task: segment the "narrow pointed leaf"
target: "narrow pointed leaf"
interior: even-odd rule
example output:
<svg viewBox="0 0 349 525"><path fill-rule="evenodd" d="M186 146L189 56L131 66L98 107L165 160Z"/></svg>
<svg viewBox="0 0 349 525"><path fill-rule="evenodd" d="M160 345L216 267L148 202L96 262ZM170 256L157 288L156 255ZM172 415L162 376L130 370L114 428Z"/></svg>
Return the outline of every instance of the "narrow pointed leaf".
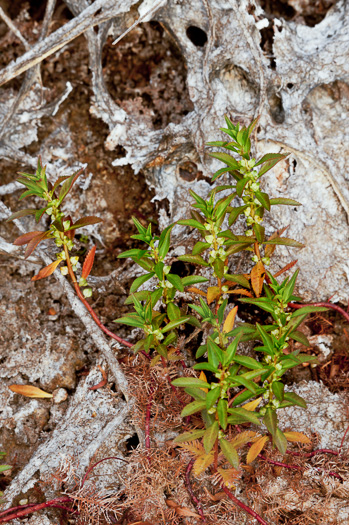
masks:
<svg viewBox="0 0 349 525"><path fill-rule="evenodd" d="M214 422L213 425L208 428L205 432L203 439L203 443L206 454L208 454L212 449L218 436L219 428L218 422Z"/></svg>
<svg viewBox="0 0 349 525"><path fill-rule="evenodd" d="M246 463L249 464L253 462L257 457L260 453L269 439L268 436L263 436L257 440L250 448L247 455L246 459Z"/></svg>
<svg viewBox="0 0 349 525"><path fill-rule="evenodd" d="M200 438L205 434L205 430L195 430L193 431L184 433L176 437L173 441L175 443L180 443L194 441Z"/></svg>
<svg viewBox="0 0 349 525"><path fill-rule="evenodd" d="M222 452L225 457L234 468L237 469L239 468L239 458L236 449L233 444L223 438L219 440L220 446Z"/></svg>
<svg viewBox="0 0 349 525"><path fill-rule="evenodd" d="M7 219L6 218L6 222L9 222L22 217L35 214L37 210L35 209L24 209L19 211L18 211L13 214Z"/></svg>
<svg viewBox="0 0 349 525"><path fill-rule="evenodd" d="M152 272L140 276L134 280L130 288L130 293L136 292L140 286L146 282L154 276L154 272Z"/></svg>
<svg viewBox="0 0 349 525"><path fill-rule="evenodd" d="M184 287L181 279L178 275L169 273L166 277L167 279L178 291L183 292L184 292Z"/></svg>
<svg viewBox="0 0 349 525"><path fill-rule="evenodd" d="M185 417L192 414L202 410L205 409L206 405L205 401L194 401L185 406L181 413L181 417Z"/></svg>
<svg viewBox="0 0 349 525"><path fill-rule="evenodd" d="M31 398L51 398L54 396L53 395L44 391L37 387L29 385L19 385L13 384L8 387L9 389L15 393Z"/></svg>
<svg viewBox="0 0 349 525"><path fill-rule="evenodd" d="M78 220L67 230L65 231L73 230L84 227L90 225L96 224L104 221L100 218L95 216L87 216L82 218Z"/></svg>
<svg viewBox="0 0 349 525"><path fill-rule="evenodd" d="M31 281L36 281L47 277L51 275L62 261L63 260L56 260L47 266L41 269L38 274L32 277Z"/></svg>
<svg viewBox="0 0 349 525"><path fill-rule="evenodd" d="M263 285L265 276L265 269L263 263L260 261L258 261L251 271L251 284L256 296L258 297L260 296L263 289Z"/></svg>

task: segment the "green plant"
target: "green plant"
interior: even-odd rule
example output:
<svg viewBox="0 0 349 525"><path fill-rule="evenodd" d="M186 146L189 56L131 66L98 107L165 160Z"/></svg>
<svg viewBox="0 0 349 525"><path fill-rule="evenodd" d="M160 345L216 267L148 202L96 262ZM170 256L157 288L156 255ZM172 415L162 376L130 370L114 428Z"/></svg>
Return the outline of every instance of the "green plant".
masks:
<svg viewBox="0 0 349 525"><path fill-rule="evenodd" d="M191 218L177 221L181 225L195 229L201 238L194 246L191 254L180 256L179 260L211 269L216 284L209 287L206 293L194 287L187 289L198 296L200 304L188 305L201 319L187 316L175 303L176 291L183 292L186 287L207 280L199 275L181 278L171 273L171 267L165 265L165 258L169 250L172 225L166 228L159 238L151 235L150 224L147 229L134 219L139 234L133 237L148 243L149 250L133 250L123 253L121 257L130 257L148 272L135 280L130 290L132 294L126 303L133 303L136 311L116 321L144 329L146 337L135 344L134 351L155 349L162 357L167 358L169 345L177 341L176 327L187 322L196 326L211 326L207 342L197 349L196 358L201 360L207 353L207 358L192 368L210 373L210 378L181 377L171 382L174 386L183 388L194 399L181 411L184 418L200 411L205 428L185 433L174 440L179 443L201 439L205 454L200 454L200 469L197 464L196 472L204 470L213 462L216 470L220 451L235 469L239 463L236 443L229 437L234 426L246 423L265 424L275 445L282 454L286 452L287 438L294 440L295 434L285 435L278 426L276 410L295 405L306 407L306 402L295 393L285 392L282 376L289 369L316 358L288 350L290 339L308 346L308 341L297 328L309 313L320 309L312 306L290 313L288 303L300 299L293 294L298 271L279 284L276 278L265 270L277 245L303 248L301 243L277 233L267 239L262 225L264 214L271 211L272 205L286 205L299 206L300 202L283 198L273 199L260 189L260 178L287 155L270 153L257 160L251 157L251 133L257 121L253 121L248 128L235 125L226 117L227 128L221 129L231 138L229 142L212 142L208 145L221 147L239 156L240 161L228 153L215 152L210 154L227 165L215 173L213 181L227 172L233 176L234 183L215 187L206 200L190 190L194 203ZM228 298L231 294L243 296L239 301L253 304L269 313L273 322L267 325L245 323L233 329L237 306L229 311ZM249 251L254 264L249 274L229 274L229 256L242 251ZM263 344L254 349L262 357L258 359L238 354L239 342L258 340ZM247 227L243 236L223 227L227 216L229 227L235 224L241 215ZM257 437L256 443L248 457L249 462L255 458L267 441L267 436ZM157 278L157 288L153 291L134 292L153 276ZM232 201L238 198L243 204L232 208ZM216 195L223 191L230 193L217 200ZM154 307L162 298L162 304L157 312ZM246 442L253 441L250 434L246 438ZM243 390L235 395L237 387Z"/></svg>
<svg viewBox="0 0 349 525"><path fill-rule="evenodd" d="M133 281L125 305L133 305L133 311L114 321L143 330L143 336L133 346L103 326L87 300L93 293L87 282L94 261L95 247L88 253L81 270L75 250L74 237L76 229L100 222L99 217L84 217L74 221L62 211L62 204L81 172L65 177L59 177L53 185L49 184L40 157L35 175L22 173L19 180L27 189L21 197L36 196L45 200L45 206L38 210L32 208L15 212L8 221L32 214L37 222L46 214L50 220L49 228L44 232L34 231L21 236L15 241L16 245L27 245L25 256L29 256L43 240L53 239L58 248L57 259L33 277L34 281L47 277L62 263L61 273L70 276L77 294L101 329L108 335L127 346L150 357L152 367L160 361L167 368L168 361L180 361L183 330L203 331L205 340L196 350L197 365L172 381L171 386L183 388L192 401L185 404L181 414L189 423L191 416L195 417L195 426L177 437L174 442L194 456L190 469L197 475L211 467L224 485L232 486L239 467L239 448L249 446L246 462L251 464L269 440L284 455L288 441L310 442L307 437L297 432L282 432L278 425L277 410L291 406L306 407L306 401L294 393L285 390L282 376L291 368L316 359L291 349L290 344L294 340L308 346L307 338L297 329L309 313L327 310L325 306L297 305L293 302L301 299L294 294L298 271L280 282L276 278L292 267L293 261L275 275L266 270L278 244L302 249L303 244L282 235L286 229L276 231L267 239L263 223L264 216L275 205L300 206L296 200L271 197L260 189L260 178L287 155L272 152L257 160L251 156L251 134L258 121L254 121L247 127L236 126L226 117L227 128L221 130L229 136L229 141L210 142L209 146L224 148L226 152L214 152L209 154L227 165L214 174L213 181L227 173L232 176L233 182L215 187L205 199L190 190L194 200L191 218L181 220L176 224L190 228L200 236L191 252L177 259L205 269L205 275L178 276L169 260L173 223L159 235L153 234L151 224L145 226L137 218L133 220L138 232L132 238L146 244L145 249L135 248L120 254L120 259L129 257L146 272ZM269 314L268 324L235 323L238 307L230 305L229 300L233 296L241 303L249 303ZM230 271L231 257L241 252L250 252L252 265L248 274ZM149 422L153 391L150 390L146 417L146 448L150 447ZM241 354L241 344L248 341L257 341L253 357ZM260 427L263 422L268 432L263 434L239 426L252 424ZM196 286L208 282L208 289L204 291ZM185 303L189 293L193 296L192 304ZM223 462L230 464L233 468L219 468ZM152 284L149 289L138 290L148 282ZM244 235L237 233L243 224ZM249 509L240 502L240 508Z"/></svg>

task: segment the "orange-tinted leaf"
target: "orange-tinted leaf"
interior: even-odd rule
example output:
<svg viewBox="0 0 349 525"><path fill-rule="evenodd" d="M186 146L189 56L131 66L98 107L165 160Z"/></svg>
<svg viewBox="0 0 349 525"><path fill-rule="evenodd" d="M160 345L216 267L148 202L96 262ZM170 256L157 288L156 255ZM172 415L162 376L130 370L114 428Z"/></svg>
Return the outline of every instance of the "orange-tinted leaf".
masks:
<svg viewBox="0 0 349 525"><path fill-rule="evenodd" d="M197 458L193 466L193 472L194 476L197 476L204 472L213 462L214 461L214 457L213 452L208 453L210 454L204 454Z"/></svg>
<svg viewBox="0 0 349 525"><path fill-rule="evenodd" d="M244 295L249 297L253 297L253 296L249 291L242 288L237 288L239 289L230 290L227 292L225 293L231 294L235 294Z"/></svg>
<svg viewBox="0 0 349 525"><path fill-rule="evenodd" d="M26 249L25 252L24 257L27 258L31 255L40 242L50 237L51 235L50 231L45 231L47 232L40 232L40 234L33 238L31 240L28 244Z"/></svg>
<svg viewBox="0 0 349 525"><path fill-rule="evenodd" d="M263 284L265 276L265 269L263 263L259 260L256 265L252 268L251 273L251 281L252 287L255 293L256 297L260 297L263 288Z"/></svg>
<svg viewBox="0 0 349 525"><path fill-rule="evenodd" d="M17 238L13 243L13 244L17 246L21 246L27 244L34 238L43 232L41 231L36 231L32 232L29 232Z"/></svg>
<svg viewBox="0 0 349 525"><path fill-rule="evenodd" d="M34 386L28 385L18 385L14 384L9 386L9 389L14 392L23 396L31 398L51 398L54 396L53 395L42 390L41 389Z"/></svg>
<svg viewBox="0 0 349 525"><path fill-rule="evenodd" d="M210 304L220 295L220 291L219 287L213 286L215 287L209 287L207 291L207 303Z"/></svg>
<svg viewBox="0 0 349 525"><path fill-rule="evenodd" d="M237 314L238 306L235 306L229 313L224 323L223 330L223 332L227 333L231 331L233 329L236 315Z"/></svg>
<svg viewBox="0 0 349 525"><path fill-rule="evenodd" d="M308 437L303 434L299 432L285 432L283 433L287 440L287 441L292 442L297 442L302 443L309 444L312 442L311 441Z"/></svg>
<svg viewBox="0 0 349 525"><path fill-rule="evenodd" d="M278 237L279 237L287 230L288 226L285 227L274 232L267 240L272 240ZM265 257L270 257L274 252L276 248L276 245L266 245L265 248Z"/></svg>
<svg viewBox="0 0 349 525"><path fill-rule="evenodd" d="M250 448L247 455L246 462L248 464L252 463L261 451L269 439L268 436L264 436L260 438L250 447Z"/></svg>
<svg viewBox="0 0 349 525"><path fill-rule="evenodd" d="M256 410L255 409L260 403L262 399L262 397L260 397L242 406L245 410L252 411Z"/></svg>
<svg viewBox="0 0 349 525"><path fill-rule="evenodd" d="M199 379L203 381L207 382L207 378L203 370L202 372L201 370L200 374ZM208 391L208 389L206 388L202 388L199 390L202 390L207 393Z"/></svg>
<svg viewBox="0 0 349 525"><path fill-rule="evenodd" d="M82 278L87 279L87 278L90 273L93 266L96 249L96 245L95 247L94 245L87 255L84 262L82 270Z"/></svg>
<svg viewBox="0 0 349 525"><path fill-rule="evenodd" d="M289 263L275 274L274 273L274 277L277 277L281 275L285 272L292 268L298 261L299 260L294 260Z"/></svg>
<svg viewBox="0 0 349 525"><path fill-rule="evenodd" d="M256 432L252 431L243 431L235 436L234 438L230 440L231 444L236 448L239 448L249 442L254 441L257 434Z"/></svg>
<svg viewBox="0 0 349 525"><path fill-rule="evenodd" d="M206 293L196 287L193 286L186 289L188 290L186 291L200 295L206 298Z"/></svg>
<svg viewBox="0 0 349 525"><path fill-rule="evenodd" d="M41 269L38 274L32 277L31 281L36 281L49 276L54 272L57 267L62 261L63 260L56 260L47 266Z"/></svg>
<svg viewBox="0 0 349 525"><path fill-rule="evenodd" d="M224 468L218 468L212 479L213 483L213 484L218 485L217 484L221 485L222 481L228 488L235 488L236 481L240 478L241 474L240 474L239 470L238 470L234 468L222 469Z"/></svg>

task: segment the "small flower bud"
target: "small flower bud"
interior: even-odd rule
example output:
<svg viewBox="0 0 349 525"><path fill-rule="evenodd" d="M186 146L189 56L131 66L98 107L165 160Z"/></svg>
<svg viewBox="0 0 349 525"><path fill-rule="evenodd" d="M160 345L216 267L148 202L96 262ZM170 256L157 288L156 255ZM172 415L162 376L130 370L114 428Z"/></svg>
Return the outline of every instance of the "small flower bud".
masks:
<svg viewBox="0 0 349 525"><path fill-rule="evenodd" d="M268 257L263 257L262 260L263 263L268 266L269 264L270 266L270 258Z"/></svg>
<svg viewBox="0 0 349 525"><path fill-rule="evenodd" d="M74 265L76 265L78 263L79 257L77 256L75 256L70 259L71 260L71 264Z"/></svg>
<svg viewBox="0 0 349 525"><path fill-rule="evenodd" d="M83 290L83 294L85 298L88 298L92 296L92 289L90 288L86 288Z"/></svg>
<svg viewBox="0 0 349 525"><path fill-rule="evenodd" d="M253 235L253 231L251 230L247 230L246 232L245 230L245 235L249 237Z"/></svg>
<svg viewBox="0 0 349 525"><path fill-rule="evenodd" d="M222 288L223 293L224 292L227 292L229 289L230 288L226 285L225 284Z"/></svg>
<svg viewBox="0 0 349 525"><path fill-rule="evenodd" d="M211 407L207 412L209 413L207 414L214 414L216 412L216 408L215 407Z"/></svg>
<svg viewBox="0 0 349 525"><path fill-rule="evenodd" d="M245 216L248 217L250 216L251 211L251 207L247 207L244 211Z"/></svg>
<svg viewBox="0 0 349 525"><path fill-rule="evenodd" d="M68 267L66 266L62 266L64 267L60 267L61 274L64 276L68 275Z"/></svg>
<svg viewBox="0 0 349 525"><path fill-rule="evenodd" d="M80 287L85 286L87 285L87 281L86 279L81 277L79 281L79 285Z"/></svg>
<svg viewBox="0 0 349 525"><path fill-rule="evenodd" d="M207 235L205 238L206 242L211 243L209 244L213 243L214 239L213 235Z"/></svg>
<svg viewBox="0 0 349 525"><path fill-rule="evenodd" d="M63 222L63 226L64 230L68 230L68 229L70 226L70 221L68 220Z"/></svg>
<svg viewBox="0 0 349 525"><path fill-rule="evenodd" d="M247 225L251 225L255 222L254 217L253 219L250 215L249 217L247 217L246 221Z"/></svg>
<svg viewBox="0 0 349 525"><path fill-rule="evenodd" d="M253 183L252 182L251 189L254 193L255 192L259 190L259 183L255 183L257 182Z"/></svg>
<svg viewBox="0 0 349 525"><path fill-rule="evenodd" d="M50 207L46 210L46 214L50 216L52 215L53 211L52 207Z"/></svg>
<svg viewBox="0 0 349 525"><path fill-rule="evenodd" d="M171 268L171 266L164 266L163 271L164 274L166 275L170 272Z"/></svg>
<svg viewBox="0 0 349 525"><path fill-rule="evenodd" d="M258 256L254 255L255 256L251 256L253 257L251 258L253 262L257 263L258 261Z"/></svg>

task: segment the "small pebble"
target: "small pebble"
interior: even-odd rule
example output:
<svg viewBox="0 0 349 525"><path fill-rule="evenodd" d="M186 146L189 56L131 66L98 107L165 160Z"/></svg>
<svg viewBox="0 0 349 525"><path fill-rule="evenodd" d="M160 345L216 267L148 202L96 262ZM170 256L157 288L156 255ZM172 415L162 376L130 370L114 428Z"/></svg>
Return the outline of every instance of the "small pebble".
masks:
<svg viewBox="0 0 349 525"><path fill-rule="evenodd" d="M53 401L55 404L59 404L67 400L68 396L68 392L63 388L58 388L53 391Z"/></svg>

